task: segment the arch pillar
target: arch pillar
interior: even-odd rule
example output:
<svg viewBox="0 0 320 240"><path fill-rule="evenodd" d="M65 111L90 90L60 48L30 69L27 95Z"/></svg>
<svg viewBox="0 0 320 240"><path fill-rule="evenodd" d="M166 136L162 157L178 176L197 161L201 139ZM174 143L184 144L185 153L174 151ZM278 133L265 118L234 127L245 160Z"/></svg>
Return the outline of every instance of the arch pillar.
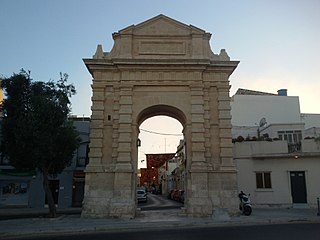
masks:
<svg viewBox="0 0 320 240"><path fill-rule="evenodd" d="M191 110L190 139L191 153L191 163L189 173L187 193L188 193L187 201L186 205L187 215L192 216L199 217L210 216L212 213L212 202L209 197L208 174L208 164L205 157L205 139L204 96L204 91L203 86L194 85L190 86Z"/></svg>

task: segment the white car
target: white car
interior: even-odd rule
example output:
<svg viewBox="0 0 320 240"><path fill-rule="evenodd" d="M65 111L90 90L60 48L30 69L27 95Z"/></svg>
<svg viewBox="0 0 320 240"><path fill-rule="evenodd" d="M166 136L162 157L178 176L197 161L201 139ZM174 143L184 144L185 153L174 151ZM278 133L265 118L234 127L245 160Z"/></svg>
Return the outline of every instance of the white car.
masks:
<svg viewBox="0 0 320 240"><path fill-rule="evenodd" d="M137 198L138 202L147 202L147 192L143 189L137 189Z"/></svg>

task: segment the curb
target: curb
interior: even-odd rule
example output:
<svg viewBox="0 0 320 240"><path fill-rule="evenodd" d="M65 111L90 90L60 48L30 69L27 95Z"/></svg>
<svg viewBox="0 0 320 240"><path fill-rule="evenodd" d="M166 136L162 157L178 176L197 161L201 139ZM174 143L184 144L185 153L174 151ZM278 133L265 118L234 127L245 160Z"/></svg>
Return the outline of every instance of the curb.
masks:
<svg viewBox="0 0 320 240"><path fill-rule="evenodd" d="M64 215L54 219L44 219L38 218L11 220L2 221L0 229L0 238L8 239L37 236L53 236L70 235L76 233L114 232L133 231L163 230L164 229L169 230L178 228L182 229L219 227L250 226L259 225L282 224L313 223L320 223L320 217L309 218L305 218L253 219L242 218L236 219L232 219L228 221L200 220L195 221L195 219L185 219L170 221L148 221L148 219L143 219L139 220L135 219L126 221L117 219L89 219L73 218L74 220L69 221L73 217ZM19 227L14 232L10 228L3 229L7 225ZM31 229L28 225L33 226ZM22 225L18 225L20 221ZM23 222L27 222L24 225Z"/></svg>

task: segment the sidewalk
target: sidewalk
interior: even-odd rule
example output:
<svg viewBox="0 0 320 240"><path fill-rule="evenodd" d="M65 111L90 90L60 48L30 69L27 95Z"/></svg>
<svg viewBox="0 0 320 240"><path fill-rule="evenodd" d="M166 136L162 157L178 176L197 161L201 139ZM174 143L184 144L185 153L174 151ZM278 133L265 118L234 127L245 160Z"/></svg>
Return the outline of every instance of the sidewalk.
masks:
<svg viewBox="0 0 320 240"><path fill-rule="evenodd" d="M18 207L16 208L0 208L0 221L5 220L12 219L29 218L46 217L50 211L46 208L38 208L40 209L34 208ZM59 209L58 207L57 211L57 215L76 215L76 214L80 215L81 213L81 208L71 208Z"/></svg>
<svg viewBox="0 0 320 240"><path fill-rule="evenodd" d="M141 211L135 219L89 219L81 218L79 209L66 209L62 215L53 219L49 218L39 217L44 212L39 210L35 211L28 209L7 209L0 209L0 217L11 212L13 216L18 216L18 211L22 215L30 214L28 218L19 218L3 220L0 221L0 239L16 239L20 236L44 235L48 234L53 235L79 232L116 231L131 231L178 228L204 227L227 226L255 225L262 224L294 223L298 222L313 223L320 223L320 216L317 216L317 209L253 209L252 216L242 216L230 217L222 215L218 215L214 218L207 219L197 218L191 218L180 216L180 210Z"/></svg>

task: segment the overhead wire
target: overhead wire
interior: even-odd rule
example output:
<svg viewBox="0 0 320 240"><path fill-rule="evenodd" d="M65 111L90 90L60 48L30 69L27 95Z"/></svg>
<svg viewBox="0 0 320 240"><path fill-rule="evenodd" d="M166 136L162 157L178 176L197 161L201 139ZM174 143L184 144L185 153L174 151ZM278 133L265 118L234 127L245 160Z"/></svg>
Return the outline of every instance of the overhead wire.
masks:
<svg viewBox="0 0 320 240"><path fill-rule="evenodd" d="M182 132L181 134L168 133L164 133L156 132L144 129L140 129L140 131L143 131L148 133L160 135L173 136L183 136Z"/></svg>

